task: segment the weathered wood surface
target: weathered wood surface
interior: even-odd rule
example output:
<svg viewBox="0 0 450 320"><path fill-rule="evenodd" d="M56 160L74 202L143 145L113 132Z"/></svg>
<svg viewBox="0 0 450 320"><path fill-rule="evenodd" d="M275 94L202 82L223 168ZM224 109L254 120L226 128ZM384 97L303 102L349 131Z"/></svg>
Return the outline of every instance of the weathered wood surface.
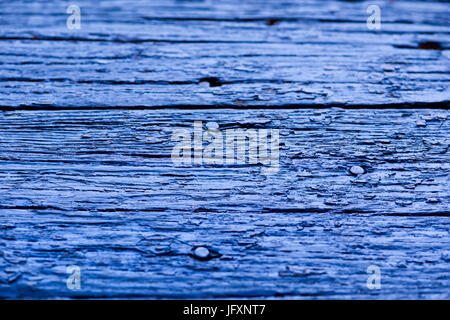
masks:
<svg viewBox="0 0 450 320"><path fill-rule="evenodd" d="M82 30L67 30L66 1L0 1L0 240L0 298L347 298L450 299L450 213L449 54L450 50L449 3L440 1L411 1L377 2L382 10L382 30L369 32L366 27L368 2L356 1L84 1L76 1L82 12ZM172 132L180 128L192 129L193 120L216 121L221 128L272 128L281 130L280 173L263 176L258 165L176 166L171 162ZM66 289L66 266L81 266L82 289L76 292ZM382 290L369 290L366 286L368 265L380 266ZM209 261L194 260L191 250L202 245L219 254ZM356 178L347 171L354 165L362 166L367 172ZM364 109L321 108L338 106Z"/></svg>
<svg viewBox="0 0 450 320"><path fill-rule="evenodd" d="M220 297L419 298L449 298L450 273L449 206L449 112L417 110L331 110L268 110L178 111L168 110L26 111L5 112L0 118L0 178L1 276L0 295L4 297L113 297L216 298ZM170 140L172 128L192 126L193 120L218 121L220 128L245 127L252 123L259 123L258 127L281 128L280 173L270 176L260 175L260 166L174 166L169 155L175 143ZM82 290L73 292L66 288L65 267L74 264L82 269ZM383 289L372 293L366 286L366 267L373 264L381 267ZM222 256L209 261L197 261L189 255L197 245L216 249ZM364 166L367 173L357 178L349 174L348 169L354 165ZM421 117L428 119L426 127L416 128L416 121ZM287 266L295 273L283 272Z"/></svg>
<svg viewBox="0 0 450 320"><path fill-rule="evenodd" d="M4 1L0 3L1 107L53 107L172 106L177 105L202 106L333 105L383 105L435 103L442 106L450 101L449 78L450 12L449 3L432 1L381 1L382 26L380 31L371 31L366 28L367 8L371 2L328 1L163 1L76 1L82 10L81 30L66 29L66 1L40 1ZM201 78L216 77L215 87L201 85Z"/></svg>

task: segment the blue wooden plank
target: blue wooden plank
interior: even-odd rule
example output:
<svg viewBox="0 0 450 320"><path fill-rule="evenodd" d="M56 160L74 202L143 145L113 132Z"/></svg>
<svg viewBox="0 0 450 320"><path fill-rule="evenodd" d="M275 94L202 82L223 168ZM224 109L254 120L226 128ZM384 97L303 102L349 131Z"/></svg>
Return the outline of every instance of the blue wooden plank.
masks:
<svg viewBox="0 0 450 320"><path fill-rule="evenodd" d="M4 298L138 298L346 298L449 299L449 192L450 172L448 151L450 144L448 110L345 110L336 108L320 110L130 110L14 111L0 114L0 273L0 296ZM261 174L261 165L240 165L174 164L170 156L176 143L170 139L174 130L187 129L192 136L194 121L217 122L220 130L243 128L280 129L279 171L272 175ZM381 267L382 286L381 290L368 290L366 269L371 265ZM81 290L68 290L66 266L81 267ZM194 251L198 247L207 248L212 259L195 259ZM362 166L364 173L355 177L349 170L354 166Z"/></svg>
<svg viewBox="0 0 450 320"><path fill-rule="evenodd" d="M116 1L100 5L87 1L78 1L82 17L81 29L68 29L65 22L70 16L65 13L66 4L58 1L39 1L35 2L9 1L0 3L2 28L0 35L1 60L0 69L0 105L5 108L36 107L149 107L186 105L212 107L218 105L235 106L327 106L331 105L366 106L407 104L411 105L436 104L447 108L449 100L449 5L441 2L401 1L381 3L382 29L373 31L366 28L368 2L317 1L295 2L217 2ZM218 85L210 87L204 78L218 78Z"/></svg>
<svg viewBox="0 0 450 320"><path fill-rule="evenodd" d="M367 8L373 1L295 0L199 1L75 1L81 10L81 29L69 29L66 1L0 1L0 243L0 298L176 298L391 299L449 299L450 275L449 207L450 193L449 76L450 4L442 1L381 1L381 30L367 29ZM172 135L177 129L193 133L194 121L202 121L202 131L227 137L227 130L256 130L257 135L279 129L279 154L273 174L267 174L268 164L243 162L214 164L174 163L172 155L177 144ZM381 288L371 290L366 284L372 267L381 269ZM75 270L81 271L81 288L68 281Z"/></svg>

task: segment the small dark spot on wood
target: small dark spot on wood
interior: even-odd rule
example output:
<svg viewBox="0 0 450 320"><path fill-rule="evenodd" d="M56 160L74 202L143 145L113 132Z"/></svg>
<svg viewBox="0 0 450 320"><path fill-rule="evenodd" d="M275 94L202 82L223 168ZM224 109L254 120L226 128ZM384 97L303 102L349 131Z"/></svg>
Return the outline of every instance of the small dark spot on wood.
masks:
<svg viewBox="0 0 450 320"><path fill-rule="evenodd" d="M272 26L280 23L280 20L278 19L268 19L266 23L267 26Z"/></svg>
<svg viewBox="0 0 450 320"><path fill-rule="evenodd" d="M431 41L426 41L424 42L420 42L418 46L419 49L432 50L442 50L442 47L439 42Z"/></svg>
<svg viewBox="0 0 450 320"><path fill-rule="evenodd" d="M215 77L205 77L200 79L200 83L203 82L208 82L210 87L218 87L222 85L222 81L219 78Z"/></svg>

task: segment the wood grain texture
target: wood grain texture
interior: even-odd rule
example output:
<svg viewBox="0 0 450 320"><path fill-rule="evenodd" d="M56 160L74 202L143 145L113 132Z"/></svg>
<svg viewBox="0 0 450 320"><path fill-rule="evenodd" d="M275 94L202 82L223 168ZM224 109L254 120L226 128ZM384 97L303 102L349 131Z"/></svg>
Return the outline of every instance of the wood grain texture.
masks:
<svg viewBox="0 0 450 320"><path fill-rule="evenodd" d="M383 27L378 32L366 29L368 1L303 0L151 1L76 1L82 12L81 30L66 29L66 1L0 1L0 298L260 298L307 299L450 299L450 156L449 112L450 4L445 1L380 1ZM174 166L170 156L175 143L170 139L173 131L182 127L191 130L194 120L218 122L220 129L240 128L281 129L280 171L276 175L262 176L260 165ZM80 265L82 289L74 292L66 288L66 266ZM382 290L368 290L366 268L372 264L381 267ZM192 253L200 245L215 253L209 261L199 261ZM355 164L366 171L357 178L348 172Z"/></svg>
<svg viewBox="0 0 450 320"><path fill-rule="evenodd" d="M417 110L270 110L176 111L172 110L25 111L5 112L0 118L0 177L1 276L0 295L4 297L111 297L188 298L251 297L276 298L449 298L449 172L449 112ZM191 127L194 120L206 120L219 122L220 128L245 128L251 123L260 128L277 128L281 130L280 173L270 176L261 175L259 166L174 166L169 155L175 143L170 140L173 129ZM73 264L82 267L82 291L69 291L65 286L65 267ZM366 288L366 267L373 264L381 267L383 290L372 292ZM209 261L197 261L190 255L196 246L206 246L222 255ZM354 178L347 170L355 164L366 168L366 174ZM426 118L426 127L416 127L417 119Z"/></svg>
<svg viewBox="0 0 450 320"><path fill-rule="evenodd" d="M0 57L0 98L2 107L59 107L208 106L225 105L231 107L281 105L299 106L342 105L362 106L411 104L419 107L431 102L446 107L450 101L449 78L450 11L448 3L416 1L381 1L382 26L380 31L371 31L366 28L367 8L372 2L324 1L108 1L100 3L84 0L76 2L82 10L81 30L69 30L66 26L66 3L58 1L5 1L0 4ZM202 85L202 78L217 77L216 86Z"/></svg>

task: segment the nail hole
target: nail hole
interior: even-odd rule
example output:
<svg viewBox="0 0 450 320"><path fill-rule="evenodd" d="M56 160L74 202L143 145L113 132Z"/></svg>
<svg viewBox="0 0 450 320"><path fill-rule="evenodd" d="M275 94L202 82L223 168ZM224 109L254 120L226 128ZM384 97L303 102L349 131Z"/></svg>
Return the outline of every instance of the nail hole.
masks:
<svg viewBox="0 0 450 320"><path fill-rule="evenodd" d="M266 23L267 26L270 26L275 25L280 23L280 20L278 19L268 19Z"/></svg>
<svg viewBox="0 0 450 320"><path fill-rule="evenodd" d="M200 79L200 83L203 82L208 82L210 87L218 87L222 85L222 83L220 79L216 77L205 77Z"/></svg>
<svg viewBox="0 0 450 320"><path fill-rule="evenodd" d="M419 49L434 50L442 50L442 45L441 47L440 43L433 41L427 41L423 42L420 42L418 46Z"/></svg>

